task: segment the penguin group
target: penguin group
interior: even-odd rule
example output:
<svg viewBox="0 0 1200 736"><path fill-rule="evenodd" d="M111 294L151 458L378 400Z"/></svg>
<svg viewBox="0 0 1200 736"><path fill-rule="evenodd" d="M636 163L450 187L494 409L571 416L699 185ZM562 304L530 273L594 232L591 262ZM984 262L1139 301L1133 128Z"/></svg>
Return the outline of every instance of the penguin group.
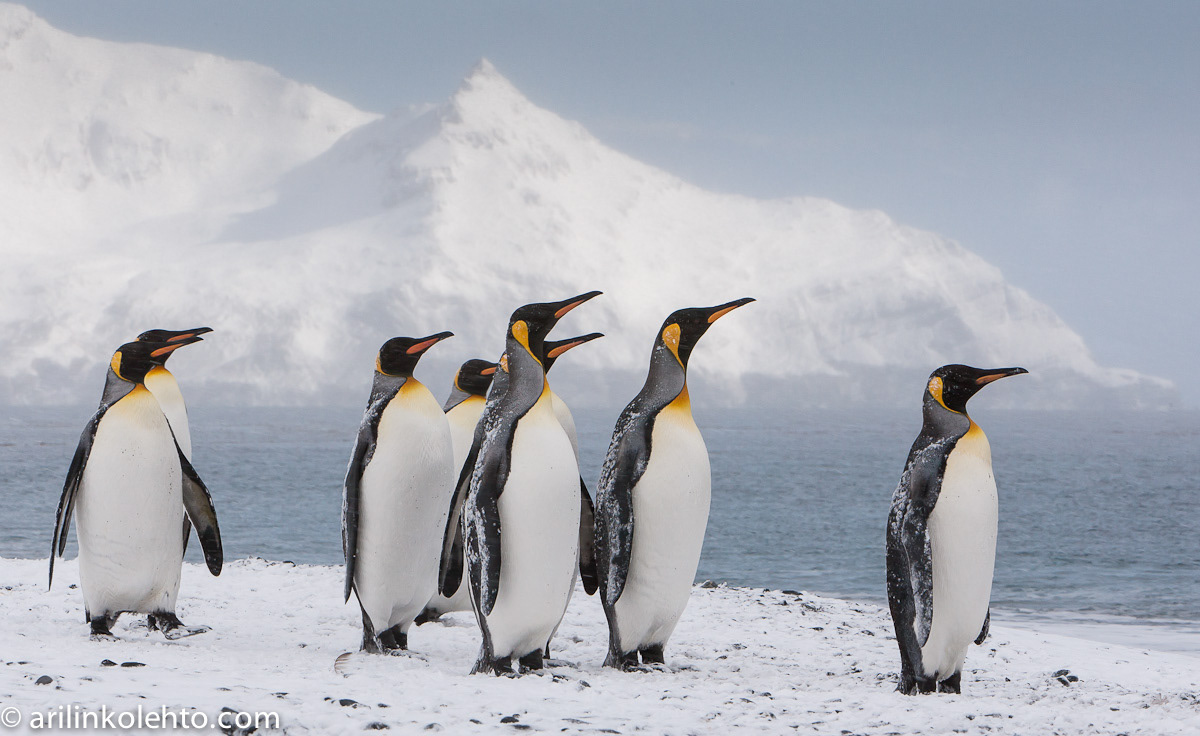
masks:
<svg viewBox="0 0 1200 736"><path fill-rule="evenodd" d="M341 522L345 571L343 597L357 599L362 621L362 652L405 654L411 628L456 611L472 611L482 639L473 672L513 676L559 663L550 659L550 646L577 586L598 598L609 628L606 666L628 671L665 668L665 648L688 603L701 554L712 492L707 447L692 415L686 368L698 341L719 318L755 300L749 297L710 307L679 309L668 316L654 337L645 384L618 417L593 495L581 473L575 419L546 379L551 366L567 351L604 336L598 332L552 341L549 333L566 314L601 294L596 290L559 301L526 304L511 312L498 360L475 358L462 362L443 405L413 374L422 356L454 333L390 338L378 350L370 393L344 479ZM221 537L212 498L193 465L186 405L166 361L177 349L202 341L209 327L177 331L149 330L113 352L99 406L82 431L58 504L49 563L50 582L75 520L85 618L93 637L108 638L121 613L146 614L148 627L171 639L206 632L209 627L184 625L175 614L183 555L193 528L211 574L221 574ZM932 372L923 391L923 424L893 495L886 533L887 593L901 658L899 692L959 692L967 648L986 639L998 520L996 487L987 437L965 411L968 399L990 382L1028 372L1021 368L983 369L948 364Z"/></svg>

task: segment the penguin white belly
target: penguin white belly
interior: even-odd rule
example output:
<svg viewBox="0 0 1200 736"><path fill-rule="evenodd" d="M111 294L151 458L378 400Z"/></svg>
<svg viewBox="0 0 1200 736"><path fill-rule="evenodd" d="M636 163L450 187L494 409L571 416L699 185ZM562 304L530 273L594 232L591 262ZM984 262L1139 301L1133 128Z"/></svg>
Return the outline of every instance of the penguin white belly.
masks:
<svg viewBox="0 0 1200 736"><path fill-rule="evenodd" d="M463 464L471 448L475 428L486 404L484 397L472 396L452 408L446 415L449 424L453 449L452 484L456 483ZM447 598L435 592L427 607L438 614L450 612L471 610L469 585L461 584L453 596Z"/></svg>
<svg viewBox="0 0 1200 736"><path fill-rule="evenodd" d="M414 379L409 379L385 409L379 421L375 451L362 475L355 580L356 593L377 634L399 624L404 633L435 592L442 536L451 502L453 453L448 421L430 392Z"/></svg>
<svg viewBox="0 0 1200 736"><path fill-rule="evenodd" d="M75 510L79 548L80 583L89 617L123 612L174 613L183 555L183 525L182 474L178 454L165 417L153 395L140 386L112 406L100 421L83 475Z"/></svg>
<svg viewBox="0 0 1200 736"><path fill-rule="evenodd" d="M571 593L577 561L580 498L578 470L568 438L555 417L546 395L518 423L513 439L509 474L498 502L501 542L501 565L498 596L487 621L494 657L523 656L544 647L563 617Z"/></svg>
<svg viewBox="0 0 1200 736"><path fill-rule="evenodd" d="M933 585L933 613L929 635L921 651L925 675L944 679L961 670L968 647L980 633L988 611L994 568L998 518L998 498L992 469L989 442L976 424L956 445L948 457L939 495L927 525L932 555Z"/></svg>
<svg viewBox="0 0 1200 736"><path fill-rule="evenodd" d="M572 447L577 465L579 458L579 452L576 426L574 421L573 416L568 407L555 393L551 392L551 398L553 410L555 415L566 434Z"/></svg>
<svg viewBox="0 0 1200 736"><path fill-rule="evenodd" d="M651 455L645 471L632 491L634 525L630 563L625 585L615 607L621 650L627 652L666 642L687 605L699 561L708 517L711 494L711 479L707 448L689 410L672 405L660 412L655 420L651 437Z"/></svg>
<svg viewBox="0 0 1200 736"><path fill-rule="evenodd" d="M144 384L154 396L167 420L184 455L190 462L191 450L190 429L184 399L177 382L169 371L162 367L156 367L147 373Z"/></svg>

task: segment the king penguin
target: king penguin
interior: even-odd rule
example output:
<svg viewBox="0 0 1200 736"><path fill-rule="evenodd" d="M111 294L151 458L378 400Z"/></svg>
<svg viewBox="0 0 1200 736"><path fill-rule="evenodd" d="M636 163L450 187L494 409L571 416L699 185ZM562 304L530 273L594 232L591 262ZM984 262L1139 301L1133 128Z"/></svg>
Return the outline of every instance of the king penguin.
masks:
<svg viewBox="0 0 1200 736"><path fill-rule="evenodd" d="M453 454L453 466L456 478L470 450L476 426L485 406L487 393L499 364L481 359L472 359L463 363L454 378L451 393L443 407L450 426ZM461 586L452 598L447 598L436 592L425 608L415 621L418 625L436 620L444 613L472 610L467 586ZM457 546L456 553L462 555L461 546Z"/></svg>
<svg viewBox="0 0 1200 736"><path fill-rule="evenodd" d="M378 352L372 389L345 478L342 520L346 571L344 595L347 602L352 591L356 593L362 613L363 635L361 649L368 652L407 650L407 631L436 590L441 537L450 504L454 477L452 440L446 416L429 390L412 375L418 361L429 348L453 334L444 332L420 338L398 337L388 340Z"/></svg>
<svg viewBox="0 0 1200 736"><path fill-rule="evenodd" d="M94 636L108 637L118 616L123 612L149 613L151 625L172 639L209 630L205 627L185 628L175 614L185 537L180 534L185 514L197 531L208 568L214 576L220 574L223 557L218 523L209 492L174 438L168 419L144 383L148 373L160 366L174 350L200 340L195 336L172 342L136 342L124 344L113 354L99 408L84 428L58 504L50 563L51 584L55 557L64 552L72 515L77 521L80 581L85 603L85 615Z"/></svg>
<svg viewBox="0 0 1200 736"><path fill-rule="evenodd" d="M192 449L187 411L181 390L173 375L165 366L165 356L162 365L157 365L149 371L145 378L145 386L155 397L167 418L177 441L186 458L190 461L192 457ZM186 330L174 331L158 329L143 332L136 338L140 342L149 342L173 344L211 332L211 328L199 327Z"/></svg>
<svg viewBox="0 0 1200 736"><path fill-rule="evenodd" d="M450 551L461 530L473 609L484 639L473 673L512 674L514 658L525 671L542 669L545 645L565 613L577 566L580 499L578 467L569 439L555 415L542 362L545 337L561 317L600 292L590 292L560 302L531 304L517 309L510 318L501 366L506 384L500 391L498 374L463 469L444 539L440 588L443 595L452 596L460 583L462 572Z"/></svg>
<svg viewBox="0 0 1200 736"><path fill-rule="evenodd" d="M898 690L906 694L934 691L961 693L961 672L969 643L982 644L987 635L990 621L989 607L997 537L998 503L989 442L981 429L966 413L966 402L985 385L1002 378L1027 373L1023 368L981 369L960 365L946 365L932 372L923 395L923 428L910 450L900 482L893 495L887 530L887 583L889 603L903 665Z"/></svg>
<svg viewBox="0 0 1200 736"><path fill-rule="evenodd" d="M594 595L598 587L595 564L594 543L594 504L589 490L580 473L580 491L581 497L579 535L579 559L576 570L576 578L582 578L585 594ZM574 348L604 336L601 332L561 340L544 342L543 367L547 375L560 356ZM550 396L554 413L572 445L577 468L579 464L579 446L575 421L567 404L550 387ZM546 657L550 656L550 639L543 650ZM573 579L571 588L572 596L575 588ZM550 638L556 633L557 627Z"/></svg>
<svg viewBox="0 0 1200 736"><path fill-rule="evenodd" d="M628 670L637 668L639 653L644 664L664 665L664 648L688 602L700 556L710 506L711 480L707 448L692 416L686 377L688 360L698 340L715 321L727 313L755 300L746 298L713 307L680 309L669 316L659 331L652 350L648 375L643 387L618 418L597 486L595 542L601 597L609 628L609 650L605 665Z"/></svg>

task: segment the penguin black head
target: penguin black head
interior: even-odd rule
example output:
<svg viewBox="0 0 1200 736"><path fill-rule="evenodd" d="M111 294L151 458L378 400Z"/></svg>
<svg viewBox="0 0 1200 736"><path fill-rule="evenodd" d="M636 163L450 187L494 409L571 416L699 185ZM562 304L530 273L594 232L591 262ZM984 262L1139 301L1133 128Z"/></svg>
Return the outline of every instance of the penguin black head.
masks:
<svg viewBox="0 0 1200 736"><path fill-rule="evenodd" d="M686 368L691 353L699 339L716 320L733 310L756 300L748 297L720 305L704 308L688 308L677 310L665 320L656 339L655 350L659 350L661 346L671 352L682 367Z"/></svg>
<svg viewBox="0 0 1200 736"><path fill-rule="evenodd" d="M1028 373L1026 369L1019 367L988 369L981 369L959 364L950 364L938 368L931 374L926 387L925 398L926 402L933 401L950 411L961 414L966 414L966 402L984 386L1002 378Z"/></svg>
<svg viewBox="0 0 1200 736"><path fill-rule="evenodd" d="M378 372L389 376L406 377L411 376L419 360L425 351L440 341L453 336L452 332L443 332L419 338L403 337L394 337L383 344L378 353L376 367Z"/></svg>
<svg viewBox="0 0 1200 736"><path fill-rule="evenodd" d="M153 329L144 332L137 336L137 341L146 342L162 342L171 343L212 332L212 328L206 327L199 327L186 330L175 331L159 329Z"/></svg>
<svg viewBox="0 0 1200 736"><path fill-rule="evenodd" d="M556 359L570 349L604 336L602 333L589 333L591 334L555 341L543 341L544 352L542 360L545 372L549 372Z"/></svg>
<svg viewBox="0 0 1200 736"><path fill-rule="evenodd" d="M174 350L202 340L198 336L180 338L173 342L134 341L120 346L114 354L110 362L110 368L117 377L129 383L140 384L144 382L146 374L155 367L162 366Z"/></svg>
<svg viewBox="0 0 1200 736"><path fill-rule="evenodd" d="M463 363L455 377L454 386L461 391L471 395L486 396L498 367L497 363L479 359L472 359Z"/></svg>
<svg viewBox="0 0 1200 736"><path fill-rule="evenodd" d="M515 310L510 317L509 336L517 341L540 363L546 350L543 344L547 335L560 319L577 306L601 294L601 291L591 291L562 301L556 302L527 304Z"/></svg>

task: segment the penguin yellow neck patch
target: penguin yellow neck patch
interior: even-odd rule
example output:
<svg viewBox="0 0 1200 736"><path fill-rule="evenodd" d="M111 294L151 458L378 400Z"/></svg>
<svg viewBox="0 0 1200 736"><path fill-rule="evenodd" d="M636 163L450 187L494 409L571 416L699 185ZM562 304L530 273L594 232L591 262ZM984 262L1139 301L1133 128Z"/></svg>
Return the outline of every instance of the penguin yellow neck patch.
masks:
<svg viewBox="0 0 1200 736"><path fill-rule="evenodd" d="M662 331L662 338L664 342L676 359L682 365L678 352L681 330L678 324L670 324Z"/></svg>
<svg viewBox="0 0 1200 736"><path fill-rule="evenodd" d="M935 376L930 378L927 389L930 395L945 409L954 413L960 413L949 408L945 403L943 397L944 383L941 377Z"/></svg>
<svg viewBox="0 0 1200 736"><path fill-rule="evenodd" d="M513 336L540 365L541 361L538 356L534 355L529 345L529 329L527 324L524 320L520 320L513 324L511 331Z"/></svg>

